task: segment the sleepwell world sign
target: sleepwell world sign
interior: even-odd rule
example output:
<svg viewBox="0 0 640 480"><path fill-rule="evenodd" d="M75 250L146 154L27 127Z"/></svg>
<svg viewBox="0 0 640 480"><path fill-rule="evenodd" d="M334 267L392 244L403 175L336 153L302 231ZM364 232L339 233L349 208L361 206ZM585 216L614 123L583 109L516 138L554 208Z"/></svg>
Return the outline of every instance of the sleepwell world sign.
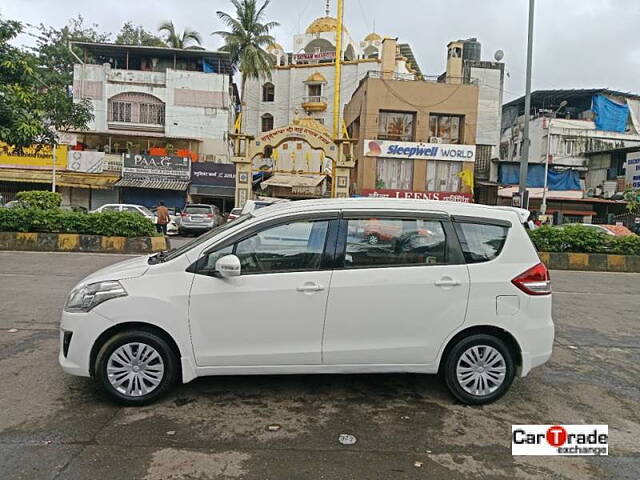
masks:
<svg viewBox="0 0 640 480"><path fill-rule="evenodd" d="M364 156L406 159L440 160L447 161L475 162L475 157L476 149L475 145L444 144L440 144L416 142L400 142L384 140L364 140Z"/></svg>

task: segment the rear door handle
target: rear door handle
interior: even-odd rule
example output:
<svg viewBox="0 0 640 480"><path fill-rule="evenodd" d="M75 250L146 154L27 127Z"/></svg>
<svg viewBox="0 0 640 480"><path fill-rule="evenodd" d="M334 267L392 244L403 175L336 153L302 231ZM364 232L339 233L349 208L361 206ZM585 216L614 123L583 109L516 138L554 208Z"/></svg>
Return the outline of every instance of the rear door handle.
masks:
<svg viewBox="0 0 640 480"><path fill-rule="evenodd" d="M438 281L434 282L436 286L445 287L450 287L457 286L461 285L461 282L453 279L447 278L449 279L442 279Z"/></svg>
<svg viewBox="0 0 640 480"><path fill-rule="evenodd" d="M310 293L324 290L323 286L313 282L307 282L295 289L299 292L306 293Z"/></svg>

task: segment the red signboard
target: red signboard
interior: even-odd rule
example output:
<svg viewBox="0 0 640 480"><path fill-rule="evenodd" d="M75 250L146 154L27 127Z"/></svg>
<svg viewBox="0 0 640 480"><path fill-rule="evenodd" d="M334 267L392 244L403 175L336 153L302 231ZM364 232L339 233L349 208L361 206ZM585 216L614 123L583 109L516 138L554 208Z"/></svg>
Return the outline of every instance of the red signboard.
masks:
<svg viewBox="0 0 640 480"><path fill-rule="evenodd" d="M408 199L438 200L443 201L453 201L465 203L471 203L473 199L472 195L467 193L449 192L424 192L389 189L363 189L361 192L361 196L372 197Z"/></svg>

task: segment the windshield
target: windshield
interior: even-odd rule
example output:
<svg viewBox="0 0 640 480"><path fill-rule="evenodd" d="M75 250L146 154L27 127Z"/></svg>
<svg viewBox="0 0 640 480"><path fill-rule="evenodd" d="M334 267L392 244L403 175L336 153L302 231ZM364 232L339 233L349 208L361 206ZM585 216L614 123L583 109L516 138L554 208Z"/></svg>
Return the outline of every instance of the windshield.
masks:
<svg viewBox="0 0 640 480"><path fill-rule="evenodd" d="M185 213L192 214L208 214L212 211L211 207L207 206L187 206L184 211Z"/></svg>
<svg viewBox="0 0 640 480"><path fill-rule="evenodd" d="M246 221L253 216L250 214L246 214L239 217L232 222L226 223L213 229L178 248L171 249L164 258L165 261L171 260L198 246L226 230Z"/></svg>

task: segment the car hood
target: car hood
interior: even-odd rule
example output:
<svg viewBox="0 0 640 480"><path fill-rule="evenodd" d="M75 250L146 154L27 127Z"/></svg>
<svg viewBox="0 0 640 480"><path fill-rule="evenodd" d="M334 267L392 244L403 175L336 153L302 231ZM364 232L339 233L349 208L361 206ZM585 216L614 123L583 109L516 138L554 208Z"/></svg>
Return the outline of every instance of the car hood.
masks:
<svg viewBox="0 0 640 480"><path fill-rule="evenodd" d="M102 281L115 280L120 280L141 277L149 268L148 260L149 256L142 256L127 260L108 266L93 273L84 278L78 285L83 285Z"/></svg>

